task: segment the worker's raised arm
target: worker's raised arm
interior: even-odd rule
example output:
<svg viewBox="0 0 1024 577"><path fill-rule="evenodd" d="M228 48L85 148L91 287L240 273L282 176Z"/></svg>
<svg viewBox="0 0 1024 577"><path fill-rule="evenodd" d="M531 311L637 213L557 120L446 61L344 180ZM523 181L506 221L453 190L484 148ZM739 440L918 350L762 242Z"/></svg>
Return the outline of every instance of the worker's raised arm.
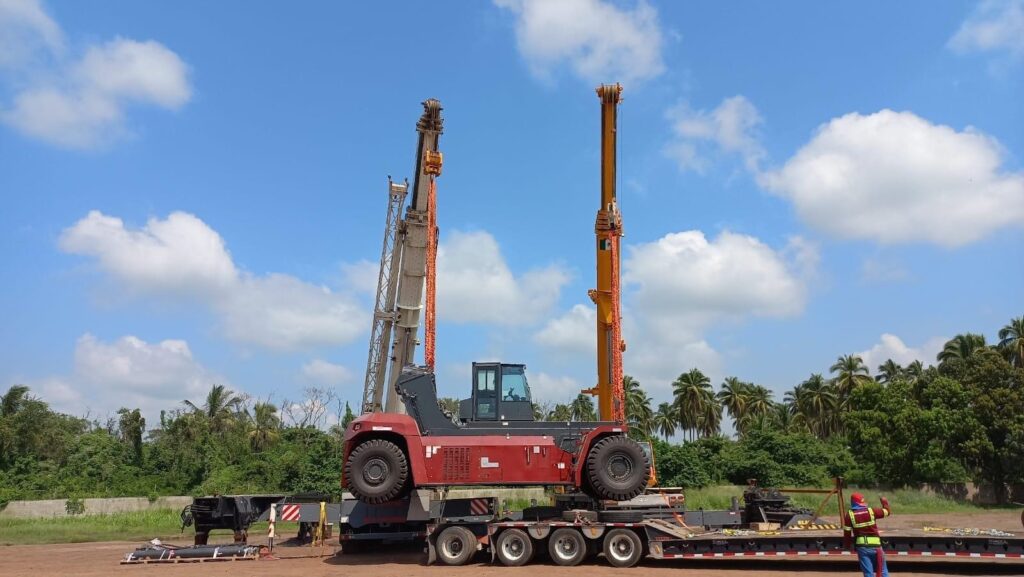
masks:
<svg viewBox="0 0 1024 577"><path fill-rule="evenodd" d="M892 514L889 502L885 497L880 496L879 499L881 503L882 507L875 509L875 514L876 518L883 518L891 515Z"/></svg>

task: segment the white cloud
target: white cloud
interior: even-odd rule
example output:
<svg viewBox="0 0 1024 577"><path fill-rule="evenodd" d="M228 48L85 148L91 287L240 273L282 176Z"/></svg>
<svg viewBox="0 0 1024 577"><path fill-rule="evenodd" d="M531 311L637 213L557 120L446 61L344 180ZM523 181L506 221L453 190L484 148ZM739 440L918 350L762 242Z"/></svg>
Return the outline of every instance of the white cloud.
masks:
<svg viewBox="0 0 1024 577"><path fill-rule="evenodd" d="M519 51L535 74L543 78L549 77L555 69L567 64L578 77L591 82L606 82L612 79L630 82L653 78L664 70L661 54L663 40L656 10L644 0L639 0L632 9L621 8L612 3L599 0L563 0L555 2L543 0L495 0L495 4L516 14L515 32Z"/></svg>
<svg viewBox="0 0 1024 577"><path fill-rule="evenodd" d="M543 328L534 335L534 340L547 349L562 352L568 355L574 355L584 354L592 357L596 352L596 311L593 305L576 304L569 312L561 316L553 318L547 322Z"/></svg>
<svg viewBox="0 0 1024 577"><path fill-rule="evenodd" d="M315 385L328 386L336 386L346 384L352 381L353 377L352 371L344 366L328 362L321 359L315 359L302 366L302 374L305 379Z"/></svg>
<svg viewBox="0 0 1024 577"><path fill-rule="evenodd" d="M0 0L0 66L31 78L14 97L12 106L0 106L0 120L26 135L64 148L87 149L101 147L130 132L126 126L126 109L138 103L176 111L190 100L192 91L188 67L177 54L155 40L139 41L119 37L101 44L88 45L78 60L64 57L63 33L37 2L22 0Z"/></svg>
<svg viewBox="0 0 1024 577"><path fill-rule="evenodd" d="M364 259L353 263L345 263L341 265L342 272L343 284L349 289L355 292L376 296L377 286L379 274L379 263L369 261Z"/></svg>
<svg viewBox="0 0 1024 577"><path fill-rule="evenodd" d="M553 376L543 372L539 372L528 376L533 401L561 403L569 402L577 396L584 387L576 380L567 376Z"/></svg>
<svg viewBox="0 0 1024 577"><path fill-rule="evenodd" d="M58 246L65 252L96 257L101 268L119 279L129 283L129 288L146 292L177 294L186 293L217 295L230 289L239 282L239 273L219 234L194 215L182 212L171 213L166 219L150 218L142 229L128 230L122 219L106 215L94 210L60 235Z"/></svg>
<svg viewBox="0 0 1024 577"><path fill-rule="evenodd" d="M129 334L111 342L105 342L87 332L76 341L74 356L74 373L66 377L44 379L32 385L56 410L79 416L87 414L92 418L102 419L113 415L120 407L141 408L149 427L157 426L159 410L181 406L181 401L188 399L200 404L213 384L231 385L224 378L211 372L195 359L186 341L169 339L156 343L150 343Z"/></svg>
<svg viewBox="0 0 1024 577"><path fill-rule="evenodd" d="M88 215L61 233L58 246L65 252L95 257L100 268L112 277L122 289L138 294L187 299L208 306L219 318L225 334L235 341L278 350L300 349L309 346L350 343L368 326L367 315L350 296L282 274L254 275L237 269L220 235L194 215L175 211L165 219L152 218L141 229L129 230L121 219L91 211Z"/></svg>
<svg viewBox="0 0 1024 577"><path fill-rule="evenodd" d="M1024 57L1024 0L989 0L979 4L969 18L963 22L959 29L949 40L948 47L958 53L1006 51L1013 57Z"/></svg>
<svg viewBox="0 0 1024 577"><path fill-rule="evenodd" d="M925 366L934 364L937 355L942 349L948 339L944 337L935 337L928 340L918 347L909 347L898 337L889 333L885 333L880 336L880 341L869 349L858 353L873 375L877 370L878 366L891 359L902 366L906 366L919 359Z"/></svg>
<svg viewBox="0 0 1024 577"><path fill-rule="evenodd" d="M710 163L711 147L723 153L737 154L743 158L746 168L756 173L765 154L757 135L757 128L763 121L755 106L741 94L723 100L713 111L694 110L684 103L670 109L665 115L671 123L674 138L665 146L664 153L676 161L680 169L703 173Z"/></svg>
<svg viewBox="0 0 1024 577"><path fill-rule="evenodd" d="M652 387L665 386L681 372L696 367L715 378L721 373L721 357L703 337L706 330L723 322L755 317L791 317L803 311L807 297L806 279L813 274L817 259L815 246L797 237L781 250L774 250L756 238L731 232L723 232L711 242L699 230L668 234L654 242L627 247L623 278L633 322L625 325L627 342L626 371Z"/></svg>
<svg viewBox="0 0 1024 577"><path fill-rule="evenodd" d="M884 110L867 116L851 112L820 127L814 137L779 170L762 174L760 180L765 187L792 201L800 217L812 226L837 237L874 240L883 243L928 242L951 248L973 242L1002 227L1024 224L1024 174L1001 172L1002 150L997 141L971 128L962 131L929 122L911 113Z"/></svg>
<svg viewBox="0 0 1024 577"><path fill-rule="evenodd" d="M0 68L24 65L37 50L56 54L63 53L65 42L61 29L45 11L38 0L0 0Z"/></svg>
<svg viewBox="0 0 1024 577"><path fill-rule="evenodd" d="M483 231L469 232L454 231L439 247L437 273L437 312L439 319L457 323L491 323L501 325L525 325L537 322L556 304L561 288L569 279L568 273L554 265L539 269L532 269L516 277L508 267L497 242L491 235Z"/></svg>

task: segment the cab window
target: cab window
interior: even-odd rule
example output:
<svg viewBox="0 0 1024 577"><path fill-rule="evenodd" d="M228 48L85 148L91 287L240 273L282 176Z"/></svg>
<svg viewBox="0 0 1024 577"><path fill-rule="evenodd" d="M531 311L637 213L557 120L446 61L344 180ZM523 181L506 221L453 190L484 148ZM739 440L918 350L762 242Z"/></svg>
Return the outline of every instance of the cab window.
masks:
<svg viewBox="0 0 1024 577"><path fill-rule="evenodd" d="M527 384L525 375L522 367L502 367L502 401L530 401L530 392Z"/></svg>

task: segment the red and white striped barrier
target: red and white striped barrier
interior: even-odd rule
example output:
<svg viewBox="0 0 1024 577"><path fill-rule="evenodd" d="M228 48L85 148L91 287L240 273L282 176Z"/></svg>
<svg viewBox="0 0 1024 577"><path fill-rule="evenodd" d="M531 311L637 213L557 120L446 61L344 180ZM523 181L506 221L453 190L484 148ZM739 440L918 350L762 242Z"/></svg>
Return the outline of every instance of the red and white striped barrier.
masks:
<svg viewBox="0 0 1024 577"><path fill-rule="evenodd" d="M281 506L280 521L287 521L296 522L300 520L300 504L286 504Z"/></svg>

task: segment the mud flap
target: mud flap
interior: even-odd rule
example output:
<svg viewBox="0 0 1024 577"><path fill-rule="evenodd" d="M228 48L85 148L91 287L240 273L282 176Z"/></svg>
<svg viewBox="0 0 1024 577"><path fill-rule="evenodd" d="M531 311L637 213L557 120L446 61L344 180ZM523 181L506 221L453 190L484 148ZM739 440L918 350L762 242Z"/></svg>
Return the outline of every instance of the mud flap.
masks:
<svg viewBox="0 0 1024 577"><path fill-rule="evenodd" d="M436 535L432 528L428 528L428 532L426 540L427 548L427 566L435 564L437 560L436 543Z"/></svg>

